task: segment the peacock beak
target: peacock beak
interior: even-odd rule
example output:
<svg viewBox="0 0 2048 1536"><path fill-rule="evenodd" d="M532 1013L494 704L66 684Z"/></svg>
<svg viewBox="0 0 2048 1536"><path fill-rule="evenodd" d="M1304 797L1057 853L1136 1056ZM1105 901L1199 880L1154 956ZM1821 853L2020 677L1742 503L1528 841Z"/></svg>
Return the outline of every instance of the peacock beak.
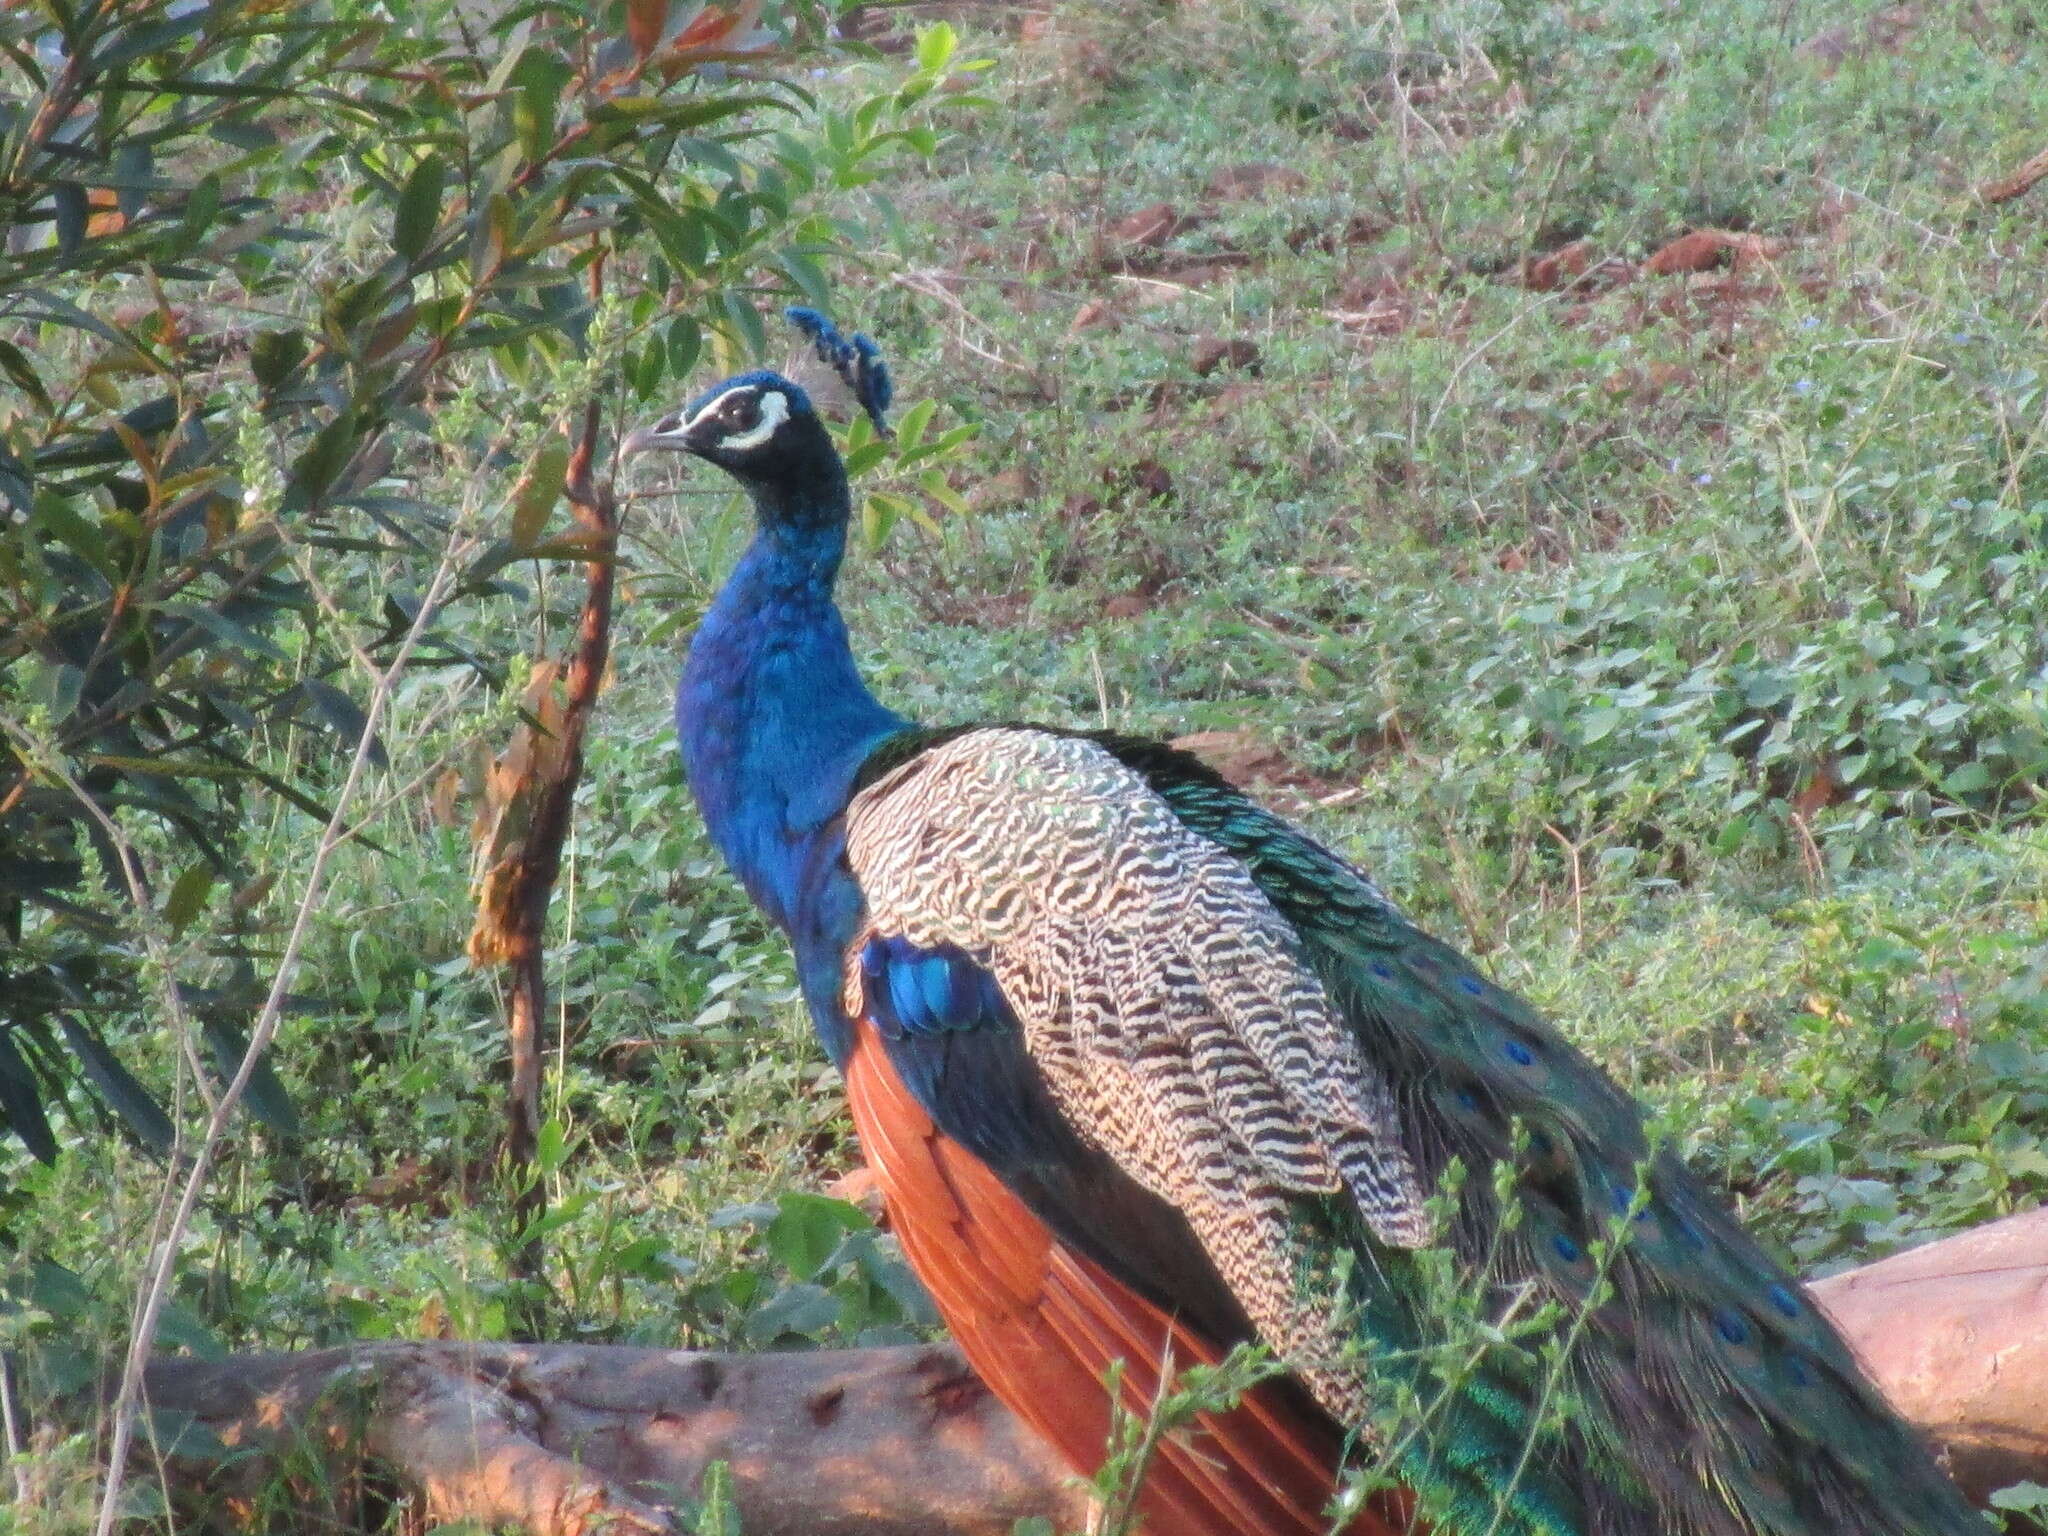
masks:
<svg viewBox="0 0 2048 1536"><path fill-rule="evenodd" d="M649 426L634 430L620 444L619 457L623 459L643 452L662 451L700 452L708 444L692 432L692 424L686 420L683 412L677 411Z"/></svg>

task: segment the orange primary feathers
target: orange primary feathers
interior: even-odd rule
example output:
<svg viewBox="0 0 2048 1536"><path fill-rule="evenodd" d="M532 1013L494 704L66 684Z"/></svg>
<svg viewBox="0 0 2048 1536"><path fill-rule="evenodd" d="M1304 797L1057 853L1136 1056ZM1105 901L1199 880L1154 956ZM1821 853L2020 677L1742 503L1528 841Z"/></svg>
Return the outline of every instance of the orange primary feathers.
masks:
<svg viewBox="0 0 2048 1536"><path fill-rule="evenodd" d="M1142 1417L1159 1392L1162 1363L1216 1363L1225 1352L1063 1244L981 1161L941 1133L889 1064L871 1023L861 1023L845 1075L852 1112L898 1239L964 1354L990 1390L1080 1473L1092 1473L1105 1459L1112 1415L1105 1377L1113 1361L1125 1361L1120 1391L1123 1407ZM1321 1536L1329 1527L1323 1512L1335 1489L1340 1450L1333 1428L1277 1383L1254 1388L1228 1413L1208 1415L1162 1442L1138 1498L1148 1531L1158 1536ZM1346 1528L1345 1536L1391 1536L1408 1528L1406 1510L1387 1508L1362 1514Z"/></svg>

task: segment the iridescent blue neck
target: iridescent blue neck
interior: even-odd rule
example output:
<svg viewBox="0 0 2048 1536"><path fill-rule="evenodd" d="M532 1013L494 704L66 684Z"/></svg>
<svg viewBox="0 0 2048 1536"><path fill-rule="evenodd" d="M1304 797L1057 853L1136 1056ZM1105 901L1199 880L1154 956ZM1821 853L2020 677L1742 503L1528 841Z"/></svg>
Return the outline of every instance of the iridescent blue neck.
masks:
<svg viewBox="0 0 2048 1536"><path fill-rule="evenodd" d="M713 840L761 908L802 943L796 929L817 919L798 913L799 896L823 835L846 807L855 773L875 743L908 723L876 702L859 676L832 592L845 544L850 494L836 463L832 473L795 492L756 488L758 533L711 606L692 642L677 694L677 724L686 771Z"/></svg>

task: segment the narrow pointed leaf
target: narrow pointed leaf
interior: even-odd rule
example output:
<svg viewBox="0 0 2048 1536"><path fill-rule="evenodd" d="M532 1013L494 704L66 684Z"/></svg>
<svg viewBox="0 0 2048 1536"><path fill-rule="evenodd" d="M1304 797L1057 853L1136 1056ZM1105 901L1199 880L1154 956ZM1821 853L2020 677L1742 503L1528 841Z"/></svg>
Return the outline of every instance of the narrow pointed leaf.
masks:
<svg viewBox="0 0 2048 1536"><path fill-rule="evenodd" d="M430 152L413 168L401 191L394 219L393 248L409 261L416 261L425 251L439 222L447 170L440 156Z"/></svg>
<svg viewBox="0 0 2048 1536"><path fill-rule="evenodd" d="M160 1156L168 1154L175 1139L174 1125L155 1099L119 1061L99 1038L68 1015L59 1019L60 1028L88 1081L146 1148Z"/></svg>
<svg viewBox="0 0 2048 1536"><path fill-rule="evenodd" d="M264 1125L286 1138L298 1136L301 1122L285 1088L266 1059L256 1060L242 1101L251 1114ZM233 1078L249 1045L247 1034L214 1014L202 1017L200 1030L223 1082Z"/></svg>
<svg viewBox="0 0 2048 1536"><path fill-rule="evenodd" d="M0 1029L0 1113L31 1154L44 1163L55 1163L57 1146L42 1105L41 1087L30 1068L14 1045L9 1029Z"/></svg>
<svg viewBox="0 0 2048 1536"><path fill-rule="evenodd" d="M348 751L353 751L369 727L367 716L348 694L328 683L310 678L300 683L300 690ZM369 761L380 770L388 767L388 758L381 743L373 738L369 748Z"/></svg>
<svg viewBox="0 0 2048 1536"><path fill-rule="evenodd" d="M184 870L174 884L164 904L164 917L174 933L182 934L203 911L217 875L210 862L201 859Z"/></svg>
<svg viewBox="0 0 2048 1536"><path fill-rule="evenodd" d="M529 549L536 544L561 494L568 460L568 448L561 441L550 441L536 453L515 489L512 500L511 541L519 549Z"/></svg>

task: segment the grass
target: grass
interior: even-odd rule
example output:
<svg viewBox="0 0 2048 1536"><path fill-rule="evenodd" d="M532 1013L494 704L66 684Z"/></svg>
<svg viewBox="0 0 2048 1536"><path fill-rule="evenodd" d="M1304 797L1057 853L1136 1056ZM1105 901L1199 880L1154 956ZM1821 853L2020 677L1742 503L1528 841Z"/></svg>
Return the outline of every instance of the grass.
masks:
<svg viewBox="0 0 2048 1536"><path fill-rule="evenodd" d="M2030 151L2005 83L2042 40L2018 8L1872 30L1854 7L1440 7L1419 13L1232 5L1146 12L1067 6L1006 71L1022 104L955 148L949 172L899 195L925 221L899 254L947 303L877 293L904 374L952 379L955 408L982 418L988 506L937 549L897 547L855 578L854 613L891 695L927 715L1022 714L1161 732L1244 729L1277 743L1324 791L1310 822L1374 869L1428 924L1463 940L1647 1097L1770 1236L1805 1264L1838 1264L2013 1209L2041 1192L2042 679L2040 294L2015 276L2043 245L2025 210L1976 205L1969 189ZM1642 258L1700 224L1756 232L1774 255L1697 275L1651 275ZM1532 292L1528 258L1582 240L1586 284ZM1252 342L1257 374L1193 372L1195 337ZM1251 162L1298 174L1260 199L1216 195L1217 173ZM1186 227L1158 248L1121 240L1119 219L1164 202ZM1164 497L1137 488L1148 463L1167 472Z"/></svg>
<svg viewBox="0 0 2048 1536"><path fill-rule="evenodd" d="M890 233L843 282L843 315L882 338L906 392L982 429L950 473L972 509L926 536L908 523L850 564L846 607L882 697L926 720L1019 716L1164 733L1237 731L1280 749L1268 790L1548 1013L1640 1095L1769 1240L1808 1271L1844 1265L2035 1203L2048 1188L2048 553L2039 200L1985 207L1970 189L2037 151L2047 35L2025 0L1920 9L1891 29L1854 4L1455 1L1427 8L1218 0L1204 6L1065 4L1018 32L1006 7L956 11L999 96L921 175L892 177ZM744 537L730 498L695 476L683 496L635 501L634 577L557 907L557 1038L548 1085L551 1280L564 1336L707 1345L897 1337L923 1314L847 1207L776 1198L826 1188L856 1162L836 1085L800 1019L787 954L714 864L672 761L666 699L681 627ZM387 800L323 909L307 986L330 1005L290 1023L276 1057L304 1125L291 1142L253 1128L231 1152L195 1230L170 1342L287 1348L353 1335L496 1335L508 1325L508 1207L494 1166L502 1044L492 983L466 969L469 784L513 718L505 702L441 699L427 679L398 701L391 784L431 769L455 788ZM77 1376L116 1334L161 1170L106 1139L9 1174L29 1253L67 1267L81 1288L16 1314L16 1336L68 1333L49 1370ZM1651 275L1644 259L1700 226L1754 233L1769 251L1701 274ZM262 862L289 892L309 826L280 808ZM500 655L526 645L530 610L509 598L476 637ZM1530 263L1580 243L1584 281L1532 287ZM1207 337L1251 343L1256 366L1194 367ZM1166 203L1179 226L1161 242L1130 239L1131 215ZM1216 191L1219 171L1271 166L1263 193Z"/></svg>

